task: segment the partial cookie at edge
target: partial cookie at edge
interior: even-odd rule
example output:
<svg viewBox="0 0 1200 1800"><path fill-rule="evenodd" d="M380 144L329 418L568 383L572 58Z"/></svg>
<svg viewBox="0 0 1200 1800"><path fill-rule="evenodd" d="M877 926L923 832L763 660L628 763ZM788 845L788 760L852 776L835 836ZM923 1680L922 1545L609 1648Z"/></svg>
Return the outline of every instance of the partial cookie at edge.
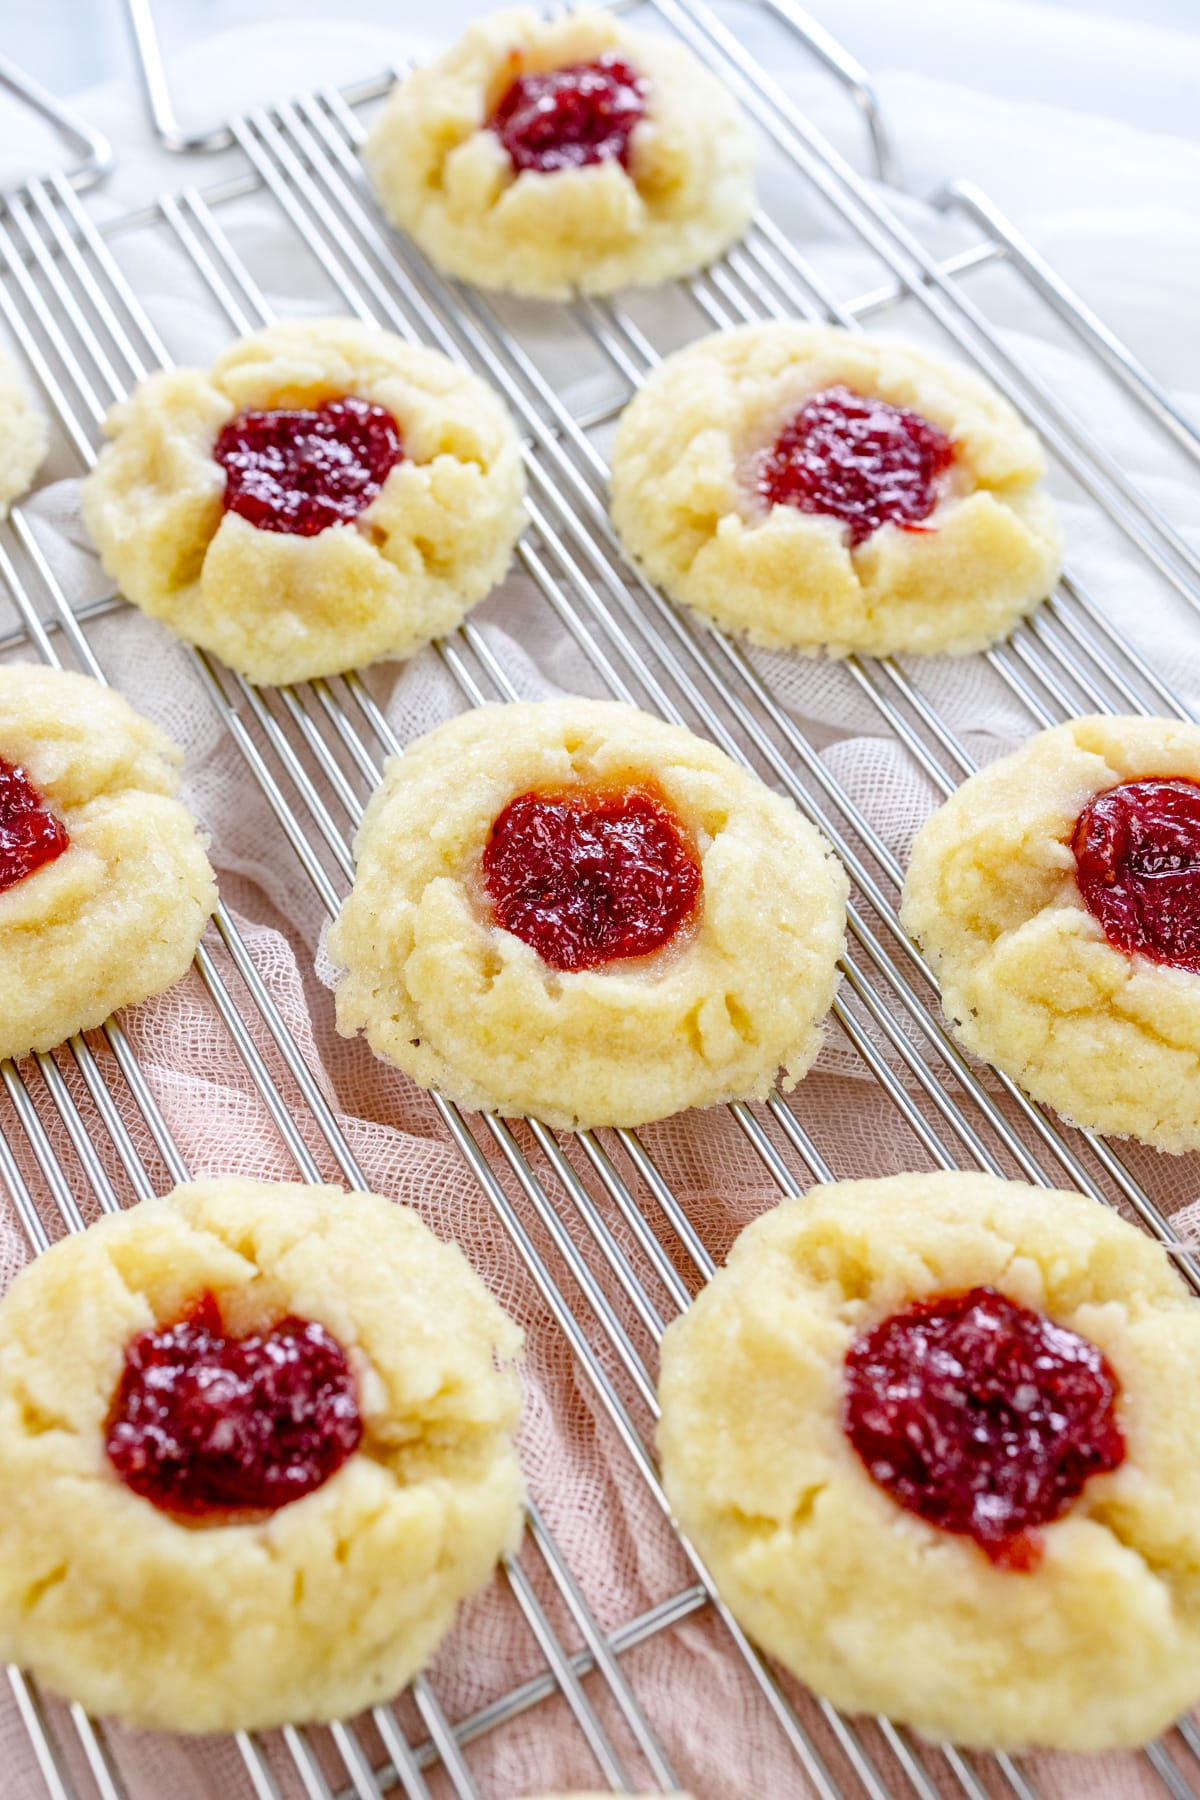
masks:
<svg viewBox="0 0 1200 1800"><path fill-rule="evenodd" d="M750 135L729 92L683 45L629 29L602 8L546 22L526 8L477 19L456 45L400 82L370 133L364 156L386 211L444 271L482 286L555 299L566 299L574 288L596 293L675 279L708 263L746 229L754 202ZM544 70L590 61L607 50L618 50L650 79L648 113L632 133L629 173L615 160L548 173L528 169L515 176L500 140L485 122L517 68Z"/></svg>
<svg viewBox="0 0 1200 1800"><path fill-rule="evenodd" d="M114 691L81 674L31 664L0 664L0 756L23 769L52 814L66 826L71 843L64 853L0 893L0 1059L52 1049L76 1033L98 1027L114 1010L140 1002L169 988L186 973L217 897L213 873L193 817L176 797L182 752Z"/></svg>
<svg viewBox="0 0 1200 1800"><path fill-rule="evenodd" d="M1116 949L1087 908L1078 887L1071 841L1079 814L1093 796L1129 779L1177 776L1200 783L1200 727L1178 721L1099 717L1078 719L1045 732L967 780L923 826L913 846L902 901L902 921L924 947L940 980L944 1008L960 1041L1076 1124L1112 1135L1132 1136L1176 1154L1200 1147L1200 976Z"/></svg>
<svg viewBox="0 0 1200 1800"><path fill-rule="evenodd" d="M46 456L48 445L48 433L45 419L33 403L17 367L9 355L0 346L0 517L4 516L10 504L26 491Z"/></svg>

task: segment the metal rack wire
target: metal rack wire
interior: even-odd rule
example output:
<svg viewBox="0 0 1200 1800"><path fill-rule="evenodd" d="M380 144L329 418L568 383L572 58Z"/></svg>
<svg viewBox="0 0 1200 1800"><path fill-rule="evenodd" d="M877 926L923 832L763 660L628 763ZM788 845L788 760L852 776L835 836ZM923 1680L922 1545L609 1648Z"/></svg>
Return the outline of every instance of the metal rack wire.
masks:
<svg viewBox="0 0 1200 1800"><path fill-rule="evenodd" d="M1006 1081L988 1081L945 1034L929 969L897 921L900 863L742 647L681 617L624 563L608 522L600 436L659 353L631 308L589 300L571 310L577 332L608 378L608 399L574 414L499 308L443 279L381 223L358 169L359 113L387 84L374 81L349 94L322 92L230 121L240 170L203 193L193 186L99 229L63 176L29 183L0 216L0 306L81 464L90 464L106 406L169 354L121 266L121 246L147 230L177 249L197 288L237 332L266 321L270 310L224 219L244 196L266 196L311 256L314 284L348 310L472 362L503 391L525 434L530 525L518 556L556 627L568 633L602 690L694 727L791 794L840 851L857 889L836 1024L933 1166L971 1166L1080 1189L1129 1211L1170 1249L1198 1292L1200 1270L1147 1185L1099 1138L1061 1128ZM288 1770L311 1800L400 1790L420 1800L434 1767L456 1796L476 1794L468 1748L481 1735L553 1697L568 1709L601 1777L616 1788L676 1785L680 1747L662 1744L626 1668L627 1651L703 1612L753 1678L765 1729L781 1733L797 1759L797 1788L831 1800L1036 1799L1035 1779L1021 1762L920 1745L886 1721L852 1724L777 1678L721 1607L699 1558L681 1543L679 1588L641 1616L606 1634L537 1507L523 1548L503 1578L543 1670L471 1717L450 1722L429 1679L415 1683L409 1708L377 1708L368 1721L238 1740L248 1793L277 1800ZM749 101L777 150L879 266L879 286L844 299L769 217L759 215L744 243L680 291L693 331L794 312L853 325L908 298L1020 404L1061 462L1176 591L1200 603L1200 561L1047 386L1015 361L964 283L977 267L1000 260L1041 296L1184 455L1200 456L1198 434L1130 355L976 189L947 189L945 207L968 211L987 239L941 262L816 134L703 3L650 0L658 22L691 43ZM435 1097L442 1126L472 1172L615 1437L671 1529L652 1454L655 1344L712 1269L712 1256L638 1132L561 1133L463 1114ZM85 1221L85 1206L109 1210L187 1176L185 1161L119 1022L0 1074L0 1168L34 1252ZM352 877L352 830L386 757L402 747L358 676L261 691L197 654L192 665L327 912L334 915ZM227 911L221 909L197 959L200 977L300 1177L370 1184ZM994 677L1038 726L1084 709L1191 714L1070 577L1040 612L986 658ZM21 618L15 645L104 677L87 632L103 605L75 614L21 509L0 533L0 578ZM32 1681L10 1670L12 1689L53 1800L121 1800L122 1737L40 1697ZM969 752L908 666L850 658L843 676L941 794L973 767ZM834 1173L804 1124L804 1090L730 1110L732 1122L781 1193ZM515 698L513 679L476 623L436 647L465 704ZM1174 1800L1200 1795L1200 1733L1186 1720L1145 1755Z"/></svg>
<svg viewBox="0 0 1200 1800"><path fill-rule="evenodd" d="M65 105L6 57L0 56L0 93L8 94L27 110L50 127L58 140L74 160L63 173L78 192L97 183L112 168L113 154L109 141L73 108Z"/></svg>

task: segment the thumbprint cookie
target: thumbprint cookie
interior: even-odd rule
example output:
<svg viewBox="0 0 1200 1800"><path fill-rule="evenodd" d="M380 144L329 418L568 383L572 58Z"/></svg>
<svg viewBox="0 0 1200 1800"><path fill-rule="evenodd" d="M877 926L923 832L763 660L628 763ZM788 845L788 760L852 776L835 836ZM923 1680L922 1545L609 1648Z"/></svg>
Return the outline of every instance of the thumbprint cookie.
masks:
<svg viewBox="0 0 1200 1800"><path fill-rule="evenodd" d="M883 1713L930 1736L982 1747L1093 1750L1142 1744L1200 1698L1200 1312L1159 1245L1094 1200L976 1174L950 1172L837 1183L785 1202L743 1231L723 1268L663 1341L659 1440L665 1485L680 1523L706 1560L725 1603L756 1640L825 1699L846 1710Z"/></svg>
<svg viewBox="0 0 1200 1800"><path fill-rule="evenodd" d="M45 457L47 449L47 429L42 415L34 408L25 385L12 359L0 347L0 517L4 516L10 504L26 491Z"/></svg>
<svg viewBox="0 0 1200 1800"><path fill-rule="evenodd" d="M482 286L549 298L566 298L573 289L602 294L626 285L659 283L692 272L719 254L745 230L753 205L752 144L734 102L722 84L682 45L630 29L603 8L540 20L532 10L512 10L477 20L455 46L400 81L367 140L365 158L385 211L445 272Z"/></svg>
<svg viewBox="0 0 1200 1800"><path fill-rule="evenodd" d="M1177 1152L1200 1149L1200 733L1196 725L1146 718L1088 717L1039 733L1022 748L969 778L925 824L914 844L904 888L902 921L923 946L940 980L944 1010L962 1043L1080 1126Z"/></svg>
<svg viewBox="0 0 1200 1800"><path fill-rule="evenodd" d="M26 1664L55 1691L140 1726L202 1732L343 1716L390 1697L427 1662L460 1600L481 1586L520 1532L523 1484L512 1440L521 1404L514 1359L522 1338L455 1247L439 1242L412 1211L370 1194L224 1178L197 1182L133 1207L53 1246L21 1274L0 1306L0 1654Z"/></svg>
<svg viewBox="0 0 1200 1800"><path fill-rule="evenodd" d="M354 888L328 940L329 956L344 971L337 992L337 1027L348 1036L363 1028L375 1053L463 1106L538 1117L553 1126L636 1125L689 1107L766 1094L780 1071L790 1087L809 1069L821 1044L821 1022L833 999L844 929L847 878L826 843L791 804L695 735L620 704L574 699L479 708L442 726L391 762L359 828Z"/></svg>
<svg viewBox="0 0 1200 1800"><path fill-rule="evenodd" d="M153 374L108 415L108 443L83 487L83 514L106 571L135 605L256 682L289 683L388 658L403 658L456 625L504 576L523 520L524 479L519 440L501 400L485 383L439 354L358 320L326 318L279 323L237 341L206 371L185 367Z"/></svg>
<svg viewBox="0 0 1200 1800"><path fill-rule="evenodd" d="M101 1025L111 1012L166 990L186 972L217 899L214 877L193 818L176 796L182 754L160 730L133 710L119 695L83 674L12 662L0 666L0 1059L48 1050L75 1034Z"/></svg>
<svg viewBox="0 0 1200 1800"><path fill-rule="evenodd" d="M612 455L612 517L628 551L673 598L761 645L830 653L967 652L995 642L1049 593L1059 571L1059 531L1054 507L1039 485L1045 464L1040 444L1006 400L975 372L918 348L817 324L777 321L714 334L664 359L622 415Z"/></svg>

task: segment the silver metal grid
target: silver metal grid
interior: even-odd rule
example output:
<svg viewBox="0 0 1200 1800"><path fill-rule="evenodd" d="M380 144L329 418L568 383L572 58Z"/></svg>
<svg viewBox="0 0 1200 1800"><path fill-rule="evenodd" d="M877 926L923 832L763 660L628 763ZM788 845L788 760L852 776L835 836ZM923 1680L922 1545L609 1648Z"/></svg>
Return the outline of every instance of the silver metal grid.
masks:
<svg viewBox="0 0 1200 1800"><path fill-rule="evenodd" d="M230 122L240 170L204 192L192 187L99 230L64 177L30 183L0 217L0 305L80 463L90 465L106 406L169 356L121 266L122 250L145 231L171 243L230 328L241 332L270 317L248 259L234 248L238 199L266 194L312 255L313 292L472 363L503 391L525 433L530 525L518 555L557 628L570 634L604 691L694 727L789 793L834 843L856 882L850 949L834 1020L915 1139L913 1159L1069 1184L1131 1213L1169 1248L1199 1292L1200 1269L1178 1241L1152 1190L1103 1140L1061 1128L1006 1081L987 1083L943 1031L930 972L896 918L901 865L739 645L680 616L623 562L605 512L606 467L596 441L658 354L632 307L589 301L570 310L576 332L611 380L611 398L577 417L539 368L536 337L515 333L505 308L445 281L381 223L358 169L359 109L384 91L380 81L346 95L323 91ZM525 1544L503 1579L543 1670L469 1719L448 1720L428 1679L401 1702L350 1724L238 1738L247 1794L278 1798L290 1775L310 1798L432 1792L475 1795L469 1744L527 1709L553 1701L567 1708L603 1779L617 1789L674 1786L686 1746L662 1744L639 1697L628 1652L705 1613L755 1681L764 1731L781 1732L797 1758L796 1788L830 1800L1037 1797L1035 1778L1022 1762L924 1746L885 1721L848 1723L767 1668L720 1605L701 1561L681 1543L679 1590L607 1635L535 1505ZM729 256L679 290L692 331L796 312L853 326L907 298L1016 400L1066 468L1175 590L1200 603L1200 562L1055 395L1013 359L964 281L1002 257L1187 456L1200 457L1200 437L1126 351L975 189L947 189L945 209L968 211L987 239L941 260L819 138L703 3L651 0L658 22L691 43L748 102L777 151L879 266L878 286L847 300L765 215ZM560 1133L461 1113L436 1096L433 1102L633 1468L670 1524L652 1453L655 1347L665 1325L712 1270L712 1257L638 1132ZM187 1176L179 1146L119 1023L0 1074L0 1169L35 1254L65 1229ZM334 915L352 876L350 841L365 798L399 744L358 676L261 691L198 654L192 664L326 910ZM202 981L299 1175L370 1185L227 912L221 909L197 959ZM1091 709L1191 715L1072 579L985 662L1036 726ZM87 630L111 600L75 615L20 508L0 533L0 575L22 627L2 644L102 675ZM10 1670L12 1689L54 1800L123 1796L124 1741ZM907 663L850 658L843 672L939 793L949 792L973 762ZM803 1090L728 1110L781 1193L836 1175L805 1126ZM435 647L467 704L515 698L514 682L475 623ZM1200 1732L1187 1720L1145 1756L1175 1800L1200 1795ZM276 1086L263 1051L282 1057L288 1081ZM131 1125L155 1147L139 1155Z"/></svg>
<svg viewBox="0 0 1200 1800"><path fill-rule="evenodd" d="M75 159L63 173L78 192L97 183L112 168L113 156L109 141L73 108L64 104L6 57L0 56L0 93L8 94L37 118L49 125L62 146Z"/></svg>

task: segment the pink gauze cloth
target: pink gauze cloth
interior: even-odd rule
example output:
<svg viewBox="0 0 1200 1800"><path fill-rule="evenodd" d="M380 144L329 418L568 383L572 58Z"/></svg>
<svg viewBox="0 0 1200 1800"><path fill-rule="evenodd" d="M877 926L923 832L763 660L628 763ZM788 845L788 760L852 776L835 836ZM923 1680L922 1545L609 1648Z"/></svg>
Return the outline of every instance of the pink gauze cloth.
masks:
<svg viewBox="0 0 1200 1800"><path fill-rule="evenodd" d="M693 1576L656 1503L557 1328L500 1220L422 1092L333 1031L321 905L183 651L156 625L129 611L99 621L89 633L111 680L187 749L186 798L207 830L222 889L254 963L373 1189L416 1206L439 1234L456 1239L528 1335L522 1455L531 1492L602 1628L611 1632L691 1585ZM911 176L973 175L994 191L1042 248L1193 408L1200 389L1198 147L1043 107L1006 107L952 85L904 77L882 90ZM815 1792L711 1608L627 1652L621 1663L681 1780L698 1800L771 1800ZM197 972L122 1021L189 1170L294 1179L296 1169ZM755 664L900 861L935 802L934 790L843 667L756 653ZM1070 483L1056 478L1073 568L1104 609L1193 707L1200 707L1200 639L1193 616ZM1200 493L1157 434L1011 283L1003 288L1006 341L1074 404L1156 502L1200 543ZM641 1134L703 1243L719 1263L738 1230L779 1197L762 1163L726 1112L673 1118ZM794 1098L795 1113L839 1178L926 1167L928 1158L846 1039L831 1028L819 1065ZM547 1666L502 1578L461 1613L430 1674L446 1714L456 1722ZM598 1767L564 1700L556 1696L475 1742L467 1753L475 1781L488 1799L597 1786ZM474 616L489 646L523 697L607 690L528 581L516 573ZM233 1740L197 1741L110 1729L109 1738L131 1800L235 1800L252 1789ZM229 335L161 235L141 233L114 246L174 356L203 364ZM981 658L923 663L921 688L981 762L1028 737L1034 721ZM308 258L270 201L253 197L222 218L279 312L333 310ZM73 604L107 591L78 521L78 464L59 445L27 511ZM800 203L791 174L768 161L763 198L845 297L879 286L879 263ZM404 744L462 708L465 700L435 652L371 672L368 685ZM1025 1758L1044 1795L1109 1800L1161 1791L1141 1758ZM101 212L196 175L137 150L125 91L87 108L122 144L122 163ZM654 1422L515 1183L504 1186L646 1442ZM1160 1206L1188 1234L1196 1222L1196 1162L1129 1147L1126 1160ZM326 1178L339 1173L218 939L210 949ZM554 1203L640 1357L655 1371L654 1338L610 1273L567 1199L540 1165ZM582 407L595 397L572 367L572 343L539 308L508 310L558 389ZM0 1786L5 1800L40 1800L46 1789L8 1694L0 1707ZM675 1305L628 1225L573 1148L573 1163L664 1321ZM798 63L788 88L850 147L857 139L841 100ZM313 69L313 35L277 51L276 92L297 88L306 43L309 81L365 71L397 54L394 44L347 70ZM806 1729L849 1795L861 1792L819 1707L790 1687ZM654 1785L602 1681L591 1676L587 1689L638 1787ZM97 1211L33 1065L25 1071L87 1218ZM693 1289L700 1279L610 1138L605 1138L678 1271ZM572 1649L580 1636L529 1546L522 1558L554 1628ZM7 1281L28 1255L14 1207L0 1198L0 1278ZM640 301L639 318L655 342L672 342L682 316L667 297ZM8 1100L0 1100L0 1120L35 1195L47 1192ZM266 46L255 36L205 49L205 69L243 67ZM158 1192L172 1182L146 1127L129 1107L126 1122ZM895 1794L911 1792L876 1727L862 1725L863 1742ZM266 1739L271 1765L287 1800L307 1791L279 1738ZM332 1791L346 1789L349 1776L326 1732L309 1737ZM48 1703L82 1795L92 1793L62 1705ZM929 336L912 308L887 316L886 328ZM122 1168L106 1142L101 1156L119 1194L130 1194ZM379 1767L385 1754L369 1722L360 1731L365 1754ZM399 1714L414 1744L426 1731L407 1698ZM122 1087L105 1044L95 1050L114 1093ZM66 1057L62 1073L82 1109L88 1098ZM432 1791L453 1791L435 1770Z"/></svg>

